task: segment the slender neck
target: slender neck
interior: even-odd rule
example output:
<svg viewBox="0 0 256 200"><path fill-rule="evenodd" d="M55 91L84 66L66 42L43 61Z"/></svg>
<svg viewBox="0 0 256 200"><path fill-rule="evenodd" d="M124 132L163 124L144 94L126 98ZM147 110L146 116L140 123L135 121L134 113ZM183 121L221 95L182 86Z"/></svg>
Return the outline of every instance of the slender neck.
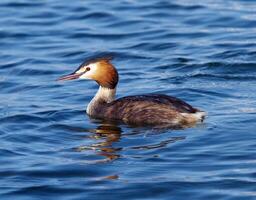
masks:
<svg viewBox="0 0 256 200"><path fill-rule="evenodd" d="M116 90L116 88L112 89L100 86L97 93L96 94L89 104L88 104L86 112L90 115L94 115L94 112L100 104L108 103L112 102L115 98Z"/></svg>
<svg viewBox="0 0 256 200"><path fill-rule="evenodd" d="M108 103L114 100L115 99L116 89L117 88L112 89L100 86L96 94L93 99L93 100L98 101L96 100L104 101L104 102Z"/></svg>

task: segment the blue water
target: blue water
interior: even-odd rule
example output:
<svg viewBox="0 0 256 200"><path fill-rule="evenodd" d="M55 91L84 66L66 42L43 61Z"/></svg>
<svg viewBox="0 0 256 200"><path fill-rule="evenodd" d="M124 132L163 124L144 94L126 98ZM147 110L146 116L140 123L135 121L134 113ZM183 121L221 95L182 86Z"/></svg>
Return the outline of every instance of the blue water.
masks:
<svg viewBox="0 0 256 200"><path fill-rule="evenodd" d="M160 0L140 1L136 0L106 1L80 1L58 0L39 1L21 0L0 0L0 83L1 87L0 100L0 200L62 199L66 200L95 199L173 199L177 200L192 199L202 200L219 199L243 199L247 200L256 199L256 135L255 131L256 97L256 2L247 0L178 0L170 1ZM97 84L89 81L76 81L63 83L55 81L59 76L72 72L85 58L103 53L111 53L115 55L113 62L120 72L120 83L118 89L118 97L149 92L166 94L178 97L203 110L207 111L208 117L204 123L195 127L182 130L157 130L140 127L136 128L121 124L117 125L106 124L102 121L90 119L85 113L86 106L97 90Z"/></svg>

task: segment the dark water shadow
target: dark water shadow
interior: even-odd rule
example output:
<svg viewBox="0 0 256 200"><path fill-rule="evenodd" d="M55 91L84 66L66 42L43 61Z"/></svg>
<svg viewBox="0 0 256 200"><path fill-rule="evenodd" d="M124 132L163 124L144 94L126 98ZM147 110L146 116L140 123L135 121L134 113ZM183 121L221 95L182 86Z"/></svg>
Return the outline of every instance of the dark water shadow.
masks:
<svg viewBox="0 0 256 200"><path fill-rule="evenodd" d="M121 128L114 124L104 123L101 124L96 127L98 128L92 129L86 129L85 131L86 133L90 132L90 135L89 135L83 139L86 139L88 138L93 141L96 141L88 146L83 145L75 148L73 149L78 152L84 152L88 150L92 150L96 152L97 155L105 157L103 160L97 160L93 163L109 162L117 159L121 156L117 153L123 149L119 147L113 147L114 143L116 143L120 140L122 131Z"/></svg>
<svg viewBox="0 0 256 200"><path fill-rule="evenodd" d="M113 122L97 120L91 119L92 123L97 124L97 127L94 129L79 129L79 132L83 132L87 133L83 139L89 139L94 143L87 145L82 145L73 149L78 152L94 151L97 156L103 156L105 159L99 159L92 162L85 162L93 164L111 162L121 158L125 151L142 151L163 148L172 143L186 139L186 136L168 136L156 141L155 142L154 137L158 135L158 138L162 138L160 136L161 134L170 133L172 130L168 128L153 127L136 127L126 126L123 124ZM131 139L129 137L136 137L140 142L139 144L132 144L122 143L121 140ZM141 142L146 136L147 142ZM134 157L137 157L136 152L135 153ZM88 132L90 133L88 136Z"/></svg>

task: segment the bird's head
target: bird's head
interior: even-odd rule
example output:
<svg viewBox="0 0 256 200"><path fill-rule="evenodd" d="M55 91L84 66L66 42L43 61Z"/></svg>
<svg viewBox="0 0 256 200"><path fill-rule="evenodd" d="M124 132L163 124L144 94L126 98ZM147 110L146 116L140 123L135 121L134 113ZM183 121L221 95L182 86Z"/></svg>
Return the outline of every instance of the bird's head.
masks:
<svg viewBox="0 0 256 200"><path fill-rule="evenodd" d="M112 57L99 57L101 58L92 59L84 62L79 66L77 70L76 69L73 73L61 77L57 80L64 80L83 79L87 79L94 80L101 86L106 88L113 89L115 88L118 82L118 73L114 66L111 63L111 61Z"/></svg>

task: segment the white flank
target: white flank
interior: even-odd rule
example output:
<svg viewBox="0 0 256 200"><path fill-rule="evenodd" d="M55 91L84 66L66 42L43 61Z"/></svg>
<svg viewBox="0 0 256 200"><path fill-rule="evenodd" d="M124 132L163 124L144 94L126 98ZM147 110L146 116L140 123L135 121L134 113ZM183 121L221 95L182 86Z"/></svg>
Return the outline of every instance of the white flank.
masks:
<svg viewBox="0 0 256 200"><path fill-rule="evenodd" d="M202 122L204 119L206 115L206 112L200 111L199 112L193 113L181 113L181 115L182 115L190 121L190 119L193 123L193 121L196 122L194 121L198 122Z"/></svg>
<svg viewBox="0 0 256 200"><path fill-rule="evenodd" d="M198 112L197 112L193 114L190 114L198 121L203 121L206 115L206 113L202 111Z"/></svg>

